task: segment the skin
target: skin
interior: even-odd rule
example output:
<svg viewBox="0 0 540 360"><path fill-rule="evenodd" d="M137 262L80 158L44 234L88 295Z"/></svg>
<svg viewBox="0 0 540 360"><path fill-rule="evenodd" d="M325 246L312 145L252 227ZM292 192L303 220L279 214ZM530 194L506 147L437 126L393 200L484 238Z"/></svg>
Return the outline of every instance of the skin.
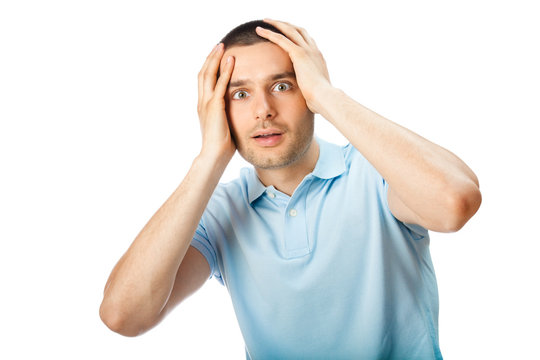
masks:
<svg viewBox="0 0 540 360"><path fill-rule="evenodd" d="M451 232L459 230L477 211L481 203L481 196L478 180L473 171L460 159L449 151L433 143L368 109L355 101L340 90L331 85L325 62L314 41L305 30L287 23L273 20L265 20L283 32L286 36L264 29L258 28L256 33L280 46L290 57L293 64L298 82L310 110L315 113L319 113L336 127L366 158L378 171L389 184L388 199L390 210L396 218L406 223L418 224L430 230L442 232Z"/></svg>
<svg viewBox="0 0 540 360"><path fill-rule="evenodd" d="M290 195L305 176L312 171L318 158L318 148L313 138L313 114L317 112L334 125L379 172L389 184L388 202L393 215L402 222L418 224L433 231L457 231L474 215L481 203L478 181L471 169L454 154L362 106L330 83L326 64L314 41L304 29L281 21L265 20L283 32L286 36L258 28L257 33L272 43L232 48L225 52L222 44L216 46L208 56L198 76L198 111L202 135L202 148L183 181L145 226L114 268L106 284L100 315L105 324L114 331L127 336L135 336L153 327L177 305L203 285L211 272L204 256L189 245L199 221L220 178L238 146L239 153L253 163L260 179L266 185L270 184ZM254 133L270 129L278 130L283 135L271 146L263 146L253 138ZM240 89L250 96L241 99L233 97ZM273 74L290 75L271 79ZM276 85L289 82L291 88ZM216 80L219 68L221 76Z"/></svg>
<svg viewBox="0 0 540 360"><path fill-rule="evenodd" d="M225 97L230 128L239 154L254 166L257 173L262 182L268 186L278 173L287 181L278 185L278 189L290 195L300 180L313 169L318 158L318 143L313 141L314 129L314 114L309 110L295 77L293 65L287 53L278 46L269 42L262 42L254 45L232 47L225 52L224 60L231 56L235 58L235 65ZM281 133L276 144L259 144L254 135L262 132ZM220 67L226 65L223 60Z"/></svg>

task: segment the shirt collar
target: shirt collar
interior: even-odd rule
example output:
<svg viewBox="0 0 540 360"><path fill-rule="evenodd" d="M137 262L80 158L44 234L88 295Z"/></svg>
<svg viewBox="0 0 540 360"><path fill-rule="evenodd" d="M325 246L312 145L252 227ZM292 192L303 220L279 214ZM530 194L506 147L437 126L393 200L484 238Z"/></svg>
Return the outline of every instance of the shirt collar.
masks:
<svg viewBox="0 0 540 360"><path fill-rule="evenodd" d="M307 175L308 176L312 175L321 179L330 179L338 176L344 173L346 169L343 149L339 146L325 141L317 137L316 140L319 145L319 157L315 167L311 174ZM257 177L255 169L252 167L243 169L243 174L247 183L248 197L250 204L261 196L267 189Z"/></svg>
<svg viewBox="0 0 540 360"><path fill-rule="evenodd" d="M322 179L330 179L338 176L344 173L346 169L344 154L342 147L325 141L317 137L316 139L319 145L319 157L315 167L312 173L312 175Z"/></svg>
<svg viewBox="0 0 540 360"><path fill-rule="evenodd" d="M243 171L245 171L247 184L248 197L250 204L261 196L266 190L266 188L259 179L254 168L253 167L249 168L244 168Z"/></svg>

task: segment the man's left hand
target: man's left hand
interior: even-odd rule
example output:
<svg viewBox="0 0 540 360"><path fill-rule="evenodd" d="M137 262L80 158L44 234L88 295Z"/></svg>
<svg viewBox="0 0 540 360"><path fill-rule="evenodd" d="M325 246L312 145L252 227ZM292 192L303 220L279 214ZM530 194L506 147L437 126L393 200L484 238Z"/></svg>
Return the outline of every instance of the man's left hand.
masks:
<svg viewBox="0 0 540 360"><path fill-rule="evenodd" d="M269 40L279 46L287 52L293 64L296 75L296 79L303 95L310 110L315 113L320 113L319 104L325 91L332 87L330 81L326 63L314 40L310 36L305 29L293 25L288 23L275 20L265 19L264 21L274 26L287 36L259 27L256 30L258 35Z"/></svg>

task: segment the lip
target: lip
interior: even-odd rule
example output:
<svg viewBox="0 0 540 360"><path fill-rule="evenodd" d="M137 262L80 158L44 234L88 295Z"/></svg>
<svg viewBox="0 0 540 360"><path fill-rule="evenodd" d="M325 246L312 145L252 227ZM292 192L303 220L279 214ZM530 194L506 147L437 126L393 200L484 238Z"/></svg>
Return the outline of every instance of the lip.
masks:
<svg viewBox="0 0 540 360"><path fill-rule="evenodd" d="M266 136L271 134L282 135L283 133L284 132L276 128L271 128L269 129L264 129L256 131L252 136L252 138L255 138L259 136Z"/></svg>
<svg viewBox="0 0 540 360"><path fill-rule="evenodd" d="M282 141L283 137L283 131L276 129L266 129L255 132L252 138L259 146L266 147L270 147L278 145Z"/></svg>

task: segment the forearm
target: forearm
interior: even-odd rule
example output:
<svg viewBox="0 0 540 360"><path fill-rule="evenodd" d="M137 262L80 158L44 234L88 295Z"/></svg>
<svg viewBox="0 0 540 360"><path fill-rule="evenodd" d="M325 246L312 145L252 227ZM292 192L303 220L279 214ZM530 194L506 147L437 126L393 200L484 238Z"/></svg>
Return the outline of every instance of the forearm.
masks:
<svg viewBox="0 0 540 360"><path fill-rule="evenodd" d="M145 226L116 266L110 276L105 289L103 302L100 310L102 314L108 312L115 313L134 324L143 324L150 323L159 317L172 291L176 274L189 246L199 221L226 165L217 163L199 156L193 163L191 168L183 181Z"/></svg>
<svg viewBox="0 0 540 360"><path fill-rule="evenodd" d="M357 103L341 91L329 88L319 105L320 113L334 125L366 158L385 179L403 202L420 217L430 222L439 214L444 215L458 194L465 194L464 197L478 186L478 180L470 168L456 156L447 150L398 125Z"/></svg>

